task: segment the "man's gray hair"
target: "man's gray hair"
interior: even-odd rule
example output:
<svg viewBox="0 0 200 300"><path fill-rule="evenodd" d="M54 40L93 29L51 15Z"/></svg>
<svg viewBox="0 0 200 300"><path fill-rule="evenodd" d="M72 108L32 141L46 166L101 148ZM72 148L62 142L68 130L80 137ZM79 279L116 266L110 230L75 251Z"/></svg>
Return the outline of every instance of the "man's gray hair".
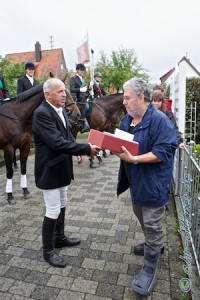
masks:
<svg viewBox="0 0 200 300"><path fill-rule="evenodd" d="M131 79L124 83L123 88L124 89L128 87L130 87L135 92L138 97L142 94L144 94L144 99L146 102L150 102L150 87L145 81L140 78L135 77Z"/></svg>
<svg viewBox="0 0 200 300"><path fill-rule="evenodd" d="M60 81L60 79L56 78L50 78L44 82L43 86L43 90L44 94L46 92L50 92L52 91L54 87L56 82Z"/></svg>

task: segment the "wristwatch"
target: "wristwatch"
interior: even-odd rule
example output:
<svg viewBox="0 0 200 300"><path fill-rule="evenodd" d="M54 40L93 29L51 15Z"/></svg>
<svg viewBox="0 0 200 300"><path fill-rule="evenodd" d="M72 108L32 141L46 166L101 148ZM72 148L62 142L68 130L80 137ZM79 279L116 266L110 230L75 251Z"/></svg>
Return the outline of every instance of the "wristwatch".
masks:
<svg viewBox="0 0 200 300"><path fill-rule="evenodd" d="M133 156L133 164L138 164L138 156Z"/></svg>

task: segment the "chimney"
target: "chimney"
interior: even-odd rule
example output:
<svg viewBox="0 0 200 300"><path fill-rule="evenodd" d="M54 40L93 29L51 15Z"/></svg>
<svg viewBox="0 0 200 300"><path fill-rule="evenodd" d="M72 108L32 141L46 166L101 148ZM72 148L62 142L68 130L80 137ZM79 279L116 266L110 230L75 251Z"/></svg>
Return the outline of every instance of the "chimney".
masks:
<svg viewBox="0 0 200 300"><path fill-rule="evenodd" d="M41 44L37 41L35 45L35 58L36 62L40 62L41 58Z"/></svg>

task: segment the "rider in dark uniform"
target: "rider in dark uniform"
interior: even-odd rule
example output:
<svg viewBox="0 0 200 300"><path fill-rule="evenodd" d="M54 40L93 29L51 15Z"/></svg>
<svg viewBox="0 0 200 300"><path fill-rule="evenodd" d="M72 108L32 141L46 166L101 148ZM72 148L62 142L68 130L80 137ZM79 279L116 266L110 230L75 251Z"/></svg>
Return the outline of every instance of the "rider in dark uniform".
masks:
<svg viewBox="0 0 200 300"><path fill-rule="evenodd" d="M0 76L0 102L4 103L3 102L3 101L10 100L10 96L7 88L6 87L3 75L1 73Z"/></svg>
<svg viewBox="0 0 200 300"><path fill-rule="evenodd" d="M30 62L27 62L25 65L25 69L26 73L25 76L22 77L18 79L17 86L17 94L19 94L23 92L28 90L37 85L39 85L39 83L34 77L35 70L35 66L34 63Z"/></svg>
<svg viewBox="0 0 200 300"><path fill-rule="evenodd" d="M103 96L107 94L106 93L103 88L101 84L100 84L102 77L101 73L100 72L96 72L94 75L94 82L93 86L94 98L98 98Z"/></svg>
<svg viewBox="0 0 200 300"><path fill-rule="evenodd" d="M100 72L95 72L94 76L93 89L94 94L94 98L99 98L106 95L106 93L103 88L103 87L100 82L101 82L102 78L102 76ZM103 157L106 157L107 155L105 150L103 150ZM99 155L98 160L100 156L100 154L97 154Z"/></svg>
<svg viewBox="0 0 200 300"><path fill-rule="evenodd" d="M70 78L70 92L75 102L76 100L77 102L81 112L81 117L80 121L83 123L83 127L81 131L81 133L90 131L90 127L88 123L86 118L86 114L88 107L87 99L88 95L88 88L83 77L86 70L84 64L77 64L76 69L77 72L75 76Z"/></svg>

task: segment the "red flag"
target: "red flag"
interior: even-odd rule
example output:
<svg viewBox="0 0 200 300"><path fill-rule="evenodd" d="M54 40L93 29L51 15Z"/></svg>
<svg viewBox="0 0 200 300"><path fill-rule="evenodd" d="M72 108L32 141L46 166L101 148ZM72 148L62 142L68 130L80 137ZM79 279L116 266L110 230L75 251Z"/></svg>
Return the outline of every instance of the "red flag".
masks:
<svg viewBox="0 0 200 300"><path fill-rule="evenodd" d="M90 62L89 46L88 39L86 39L82 45L77 48L77 51L78 63L86 63Z"/></svg>

